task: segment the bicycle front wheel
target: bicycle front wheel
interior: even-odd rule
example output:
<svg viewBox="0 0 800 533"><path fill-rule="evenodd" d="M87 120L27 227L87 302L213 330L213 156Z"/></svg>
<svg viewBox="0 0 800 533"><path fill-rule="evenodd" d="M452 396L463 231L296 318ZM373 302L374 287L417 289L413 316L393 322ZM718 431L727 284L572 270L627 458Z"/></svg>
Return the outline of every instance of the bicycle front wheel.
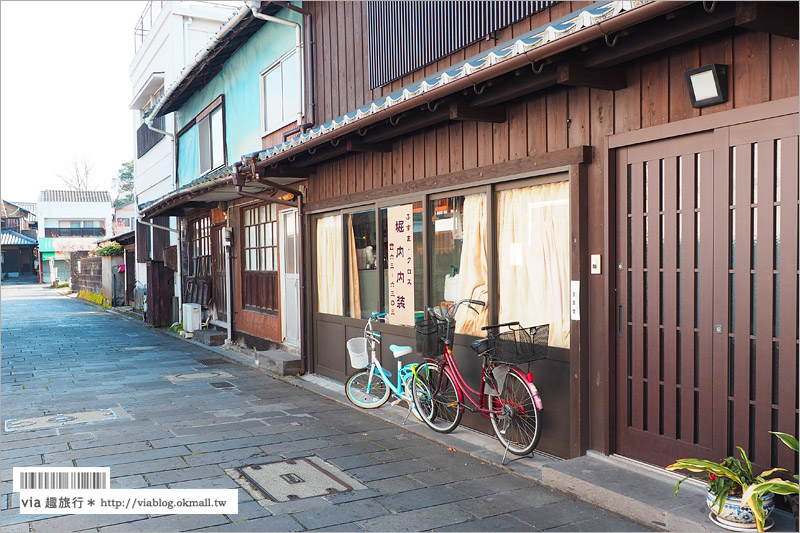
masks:
<svg viewBox="0 0 800 533"><path fill-rule="evenodd" d="M499 396L489 396L490 419L495 433L501 444L514 454L524 456L532 452L538 444L541 435L540 412L535 405L533 397L523 377L511 369L507 375L503 389Z"/></svg>
<svg viewBox="0 0 800 533"><path fill-rule="evenodd" d="M352 403L359 407L367 409L373 409L382 406L388 399L390 395L390 391L380 375L373 370L372 375L368 369L358 371L349 377L345 384L345 391L348 398Z"/></svg>
<svg viewBox="0 0 800 533"><path fill-rule="evenodd" d="M438 432L448 433L454 430L460 423L463 413L463 408L461 404L461 391L457 388L448 371L442 369L438 363L427 362L422 364L417 368L416 377L413 381L412 390L412 396L415 406L425 423L432 429Z"/></svg>

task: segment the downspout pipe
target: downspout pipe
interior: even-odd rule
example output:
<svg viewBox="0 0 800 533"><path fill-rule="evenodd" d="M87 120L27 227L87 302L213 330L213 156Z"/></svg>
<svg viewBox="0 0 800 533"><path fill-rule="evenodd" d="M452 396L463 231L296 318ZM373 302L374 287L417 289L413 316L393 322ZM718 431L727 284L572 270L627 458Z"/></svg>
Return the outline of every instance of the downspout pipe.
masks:
<svg viewBox="0 0 800 533"><path fill-rule="evenodd" d="M301 60L302 36L301 26L299 23L269 15L263 14L258 12L261 2L255 2L249 1L245 4L250 8L253 17L266 22L271 22L295 28L295 50L299 61ZM298 68L298 90L300 93L300 101L303 102L303 78L302 76L303 68ZM298 128L303 126L302 116L303 112L302 109L298 112L297 123Z"/></svg>

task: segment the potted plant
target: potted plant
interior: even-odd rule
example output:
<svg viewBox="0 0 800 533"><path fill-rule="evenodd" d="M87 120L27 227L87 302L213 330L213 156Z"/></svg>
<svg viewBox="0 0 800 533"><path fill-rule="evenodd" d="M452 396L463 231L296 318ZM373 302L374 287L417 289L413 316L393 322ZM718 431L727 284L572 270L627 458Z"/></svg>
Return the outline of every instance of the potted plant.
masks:
<svg viewBox="0 0 800 533"><path fill-rule="evenodd" d="M676 498L681 483L691 477L700 479L708 483L707 503L719 523L725 526L744 529L756 529L760 532L764 531L766 519L774 508L774 494L798 494L798 483L775 477L766 478L774 473L786 469L778 468L765 471L755 476L750 462L744 450L737 446L742 460L730 456L718 462L698 459L681 459L666 467L670 471L687 470L691 473L679 481L675 488ZM791 446L783 436L794 439L789 435L772 432ZM798 444L795 438L794 445Z"/></svg>

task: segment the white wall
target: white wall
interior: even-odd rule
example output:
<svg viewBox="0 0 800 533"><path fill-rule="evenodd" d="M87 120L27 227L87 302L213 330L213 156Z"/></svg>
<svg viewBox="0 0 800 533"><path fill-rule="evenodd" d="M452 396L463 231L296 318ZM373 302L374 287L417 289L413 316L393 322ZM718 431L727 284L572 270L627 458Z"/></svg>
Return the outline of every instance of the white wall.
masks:
<svg viewBox="0 0 800 533"><path fill-rule="evenodd" d="M164 72L164 90L168 89L183 69L237 10L191 2L167 2L155 21L144 43L140 45L128 69L132 86L131 101L139 94L154 72ZM136 150L136 134L133 138L134 168L134 194L138 205L155 200L175 190L173 144L173 139L167 135L139 159ZM140 283L147 284L147 269L145 263L137 263L136 278ZM135 133L142 123L140 110L132 110L132 125ZM165 116L165 130L174 134L173 113ZM175 279L174 294L180 295L181 279L176 274ZM178 244L178 234L170 231L170 245ZM170 218L170 227L178 229L177 219ZM135 26L136 21L131 21L131 27Z"/></svg>
<svg viewBox="0 0 800 533"><path fill-rule="evenodd" d="M105 221L105 227L107 236L111 234L112 204L103 202L39 202L37 207L39 223L38 224L38 238L44 238L45 234L45 228L50 227L58 227L57 220L95 220L99 219Z"/></svg>

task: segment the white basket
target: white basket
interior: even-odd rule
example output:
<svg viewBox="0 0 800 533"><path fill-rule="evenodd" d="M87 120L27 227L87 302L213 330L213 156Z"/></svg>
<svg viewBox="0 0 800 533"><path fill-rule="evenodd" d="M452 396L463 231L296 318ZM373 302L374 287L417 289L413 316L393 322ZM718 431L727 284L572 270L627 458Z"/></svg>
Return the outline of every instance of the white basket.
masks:
<svg viewBox="0 0 800 533"><path fill-rule="evenodd" d="M348 340L346 344L350 359L351 365L354 369L366 368L369 363L369 358L367 342L367 338L363 337L359 337Z"/></svg>

